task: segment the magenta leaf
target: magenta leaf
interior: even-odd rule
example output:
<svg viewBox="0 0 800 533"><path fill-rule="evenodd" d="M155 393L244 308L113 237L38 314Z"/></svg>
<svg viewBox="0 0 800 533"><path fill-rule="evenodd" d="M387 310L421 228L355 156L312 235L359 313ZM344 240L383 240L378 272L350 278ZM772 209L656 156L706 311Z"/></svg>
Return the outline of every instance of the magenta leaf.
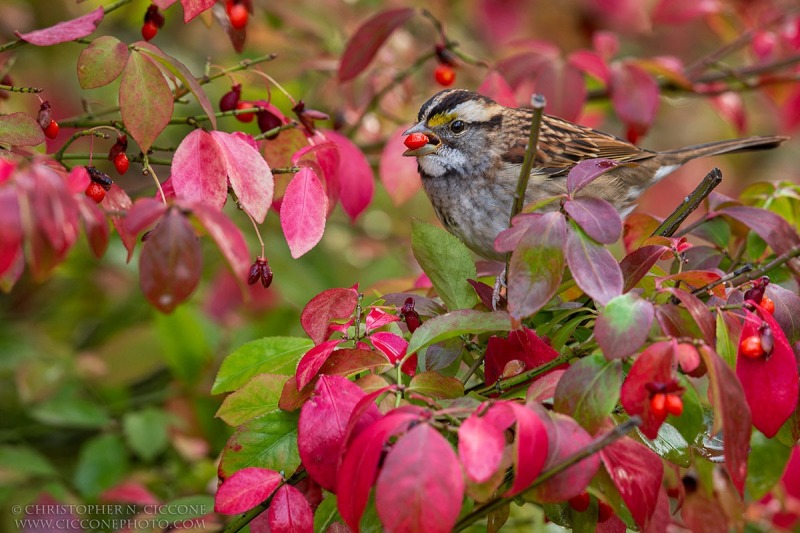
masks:
<svg viewBox="0 0 800 533"><path fill-rule="evenodd" d="M374 176L370 165L362 151L349 139L341 134L333 131L325 130L324 135L339 147L339 163L337 171L340 190L339 194L342 207L352 221L356 219L372 201L374 190Z"/></svg>
<svg viewBox="0 0 800 533"><path fill-rule="evenodd" d="M119 95L120 110L123 121L127 129L143 151L148 150L170 120L173 112L173 95L165 78L157 66L147 57L139 52L132 52L129 57L122 74Z"/></svg>
<svg viewBox="0 0 800 533"><path fill-rule="evenodd" d="M587 92L585 80L582 72L573 64L563 61L559 56L541 64L537 71L534 86L536 92L545 96L547 104L547 112L562 118L573 121L577 119L582 111L587 98Z"/></svg>
<svg viewBox="0 0 800 533"><path fill-rule="evenodd" d="M589 237L602 244L613 244L619 239L622 233L622 222L616 209L606 201L599 198L589 197L583 197L565 201L563 208L573 221L574 220Z"/></svg>
<svg viewBox="0 0 800 533"><path fill-rule="evenodd" d="M478 93L490 98L499 104L508 107L517 107L516 99L513 90L503 76L496 70L490 70L477 90Z"/></svg>
<svg viewBox="0 0 800 533"><path fill-rule="evenodd" d="M103 256L108 246L110 233L108 221L105 215L95 202L86 197L79 197L78 202L79 213L83 225L87 240L94 255L98 259ZM0 266L0 273L2 270L2 266Z"/></svg>
<svg viewBox="0 0 800 533"><path fill-rule="evenodd" d="M333 288L322 292L311 299L301 312L300 321L303 328L316 345L328 339L332 331L330 325L332 321L349 318L355 310L358 302L358 291L354 288Z"/></svg>
<svg viewBox="0 0 800 533"><path fill-rule="evenodd" d="M227 198L227 170L223 154L214 138L206 131L199 129L195 129L186 136L179 144L174 154L170 179L177 198L191 202L206 204L221 210Z"/></svg>
<svg viewBox="0 0 800 533"><path fill-rule="evenodd" d="M242 288L246 287L248 271L248 266L251 261L247 244L241 231L237 225L221 211L202 204L192 206L192 211L216 244L229 266L237 281Z"/></svg>
<svg viewBox="0 0 800 533"><path fill-rule="evenodd" d="M143 292L150 303L162 312L169 313L192 293L198 284L202 268L202 255L199 242L191 225L184 215L177 209L173 208L166 213L159 223L151 232L142 249L139 262L140 274L140 284Z"/></svg>
<svg viewBox="0 0 800 533"><path fill-rule="evenodd" d="M570 366L559 381L555 392L553 406L555 411L570 416L589 432L595 434L603 425L615 407L619 398L619 393L623 378L621 363L617 361L608 361L598 354L593 356L585 357Z"/></svg>
<svg viewBox="0 0 800 533"><path fill-rule="evenodd" d="M112 36L101 36L91 42L87 48L80 54L77 65L78 80L83 89L90 89L104 86L116 79L122 73L129 54L127 46L118 39Z"/></svg>
<svg viewBox="0 0 800 533"><path fill-rule="evenodd" d="M295 376L297 380L298 389L305 387L317 374L322 366L334 350L343 340L340 339L323 342L311 348L299 361Z"/></svg>
<svg viewBox="0 0 800 533"><path fill-rule="evenodd" d="M390 323L399 321L400 317L394 314L391 314L378 307L373 307L368 313L365 320L365 326L367 333L371 332Z"/></svg>
<svg viewBox="0 0 800 533"><path fill-rule="evenodd" d="M596 323L595 330L596 339L607 359L623 358L634 354L647 340L654 317L654 308L651 302L631 293L627 293L611 299L601 311Z"/></svg>
<svg viewBox="0 0 800 533"><path fill-rule="evenodd" d="M399 8L380 12L367 20L357 29L354 35L350 38L342 55L342 59L339 68L339 79L343 82L353 79L366 68L382 45L394 31L412 17L415 11L413 8Z"/></svg>
<svg viewBox="0 0 800 533"><path fill-rule="evenodd" d="M413 422L419 420L418 414L394 410L382 418L369 425L352 440L348 445L339 469L337 487L337 503L340 514L352 531L359 531L359 523L366 507L371 487L375 481L385 442L394 434L405 430Z"/></svg>
<svg viewBox="0 0 800 533"><path fill-rule="evenodd" d="M512 254L508 274L508 308L512 317L519 319L532 315L546 305L555 294L562 279L564 267L564 255L563 248L566 237L566 224L564 216L557 212L549 212L534 220Z"/></svg>
<svg viewBox="0 0 800 533"><path fill-rule="evenodd" d="M132 205L132 201L125 191L115 184L113 184L107 193L102 205L106 209L110 212L115 213L127 213ZM124 224L125 217L115 214L110 217L114 226L117 231L124 246L128 252L127 261L131 260L136 245L137 235L128 232Z"/></svg>
<svg viewBox="0 0 800 533"><path fill-rule="evenodd" d="M623 276L619 265L610 252L603 246L596 243L580 229L574 226L570 226L567 236L565 249L567 262L578 286L600 305L605 305L613 298L622 294L623 284Z"/></svg>
<svg viewBox="0 0 800 533"><path fill-rule="evenodd" d="M550 346L548 342L537 335L533 330L523 327L518 330L511 331L506 339L494 336L489 338L485 354L485 381L487 385L492 385L503 375L503 371L510 362L519 361L521 371L531 370L551 361L559 356L558 352ZM551 371L570 366L567 364L555 367Z"/></svg>
<svg viewBox="0 0 800 533"><path fill-rule="evenodd" d="M465 487L462 471L456 455L448 441L429 425L423 423L415 427L399 440L387 455L376 484L376 506L383 525L390 531L409 533L423 531L434 533L446 533L451 531L460 513Z"/></svg>
<svg viewBox="0 0 800 533"><path fill-rule="evenodd" d="M608 85L610 78L610 70L608 65L602 55L596 51L588 50L579 50L570 54L568 59L569 63L573 65L580 70L587 73L603 82Z"/></svg>
<svg viewBox="0 0 800 533"><path fill-rule="evenodd" d="M376 349L385 356L393 364L404 358L407 352L408 342L400 336L390 332L377 332L370 335L370 340ZM401 370L408 375L415 376L418 358L415 353L403 363Z"/></svg>
<svg viewBox="0 0 800 533"><path fill-rule="evenodd" d="M629 438L624 438L608 446L600 451L600 457L622 498L637 524L642 530L646 530L656 509L663 476L663 465L660 457L644 445Z"/></svg>
<svg viewBox="0 0 800 533"><path fill-rule="evenodd" d="M649 383L656 383L667 384L673 380L673 365L675 361L675 343L666 341L653 344L638 356L630 370L620 390L620 397L621 403L626 412L632 416L637 415L641 417L643 422L639 429L649 439L655 439L666 415L660 416L654 414L651 408L651 393L648 387Z"/></svg>
<svg viewBox="0 0 800 533"><path fill-rule="evenodd" d="M574 194L604 174L617 167L625 164L618 161L606 159L587 159L580 162L570 169L567 178L567 190L569 194Z"/></svg>
<svg viewBox="0 0 800 533"><path fill-rule="evenodd" d="M717 111L722 118L733 126L737 134L742 136L747 132L748 127L747 113L742 95L736 92L730 91L716 96L710 97L708 101Z"/></svg>
<svg viewBox="0 0 800 533"><path fill-rule="evenodd" d="M272 499L267 516L270 533L314 533L314 516L310 505L303 493L292 485L285 484L278 489Z"/></svg>
<svg viewBox="0 0 800 533"><path fill-rule="evenodd" d="M341 190L341 185L339 181L340 174L339 169L341 161L339 148L334 142L323 137L320 131L315 136L308 139L309 145L301 147L297 152L292 155L291 160L293 166L307 167L314 171L323 184L328 201L327 210L328 215L338 203Z"/></svg>
<svg viewBox="0 0 800 533"><path fill-rule="evenodd" d="M798 401L798 375L797 364L794 353L778 323L770 313L757 306L757 315L745 310L746 316L739 341L739 347L736 365L736 374L741 384L752 415L753 425L767 437L772 438L796 409ZM766 334L765 328L768 328L774 342L771 352L760 357L750 357L743 355L742 345L745 339L755 336L763 339Z"/></svg>
<svg viewBox="0 0 800 533"><path fill-rule="evenodd" d="M530 486L542 470L548 455L548 434L544 424L536 413L524 406L513 402L507 403L511 408L516 419L516 427L513 456L515 475L512 485L503 497L515 495Z"/></svg>
<svg viewBox="0 0 800 533"><path fill-rule="evenodd" d="M222 154L230 184L244 210L258 222L262 223L272 202L274 185L272 173L268 165L258 151L246 140L239 135L212 130L211 135L216 142Z"/></svg>
<svg viewBox="0 0 800 533"><path fill-rule="evenodd" d="M91 12L71 20L61 22L53 26L23 34L15 32L17 37L31 44L38 46L48 46L62 43L85 37L94 32L102 20L104 15L104 10L101 6Z"/></svg>
<svg viewBox="0 0 800 533"><path fill-rule="evenodd" d="M156 223L164 214L168 208L163 202L152 198L139 198L127 212L122 224L126 232L134 236L138 235Z"/></svg>
<svg viewBox="0 0 800 533"><path fill-rule="evenodd" d="M34 146L43 143L45 139L44 133L36 120L26 113L20 112L4 115L0 115L0 144L11 146Z"/></svg>
<svg viewBox="0 0 800 533"><path fill-rule="evenodd" d="M280 216L281 225L288 245L293 258L297 258L309 251L320 241L324 232L327 212L327 199L323 187L312 168L304 167L294 177L287 188L281 205Z"/></svg>
<svg viewBox="0 0 800 533"><path fill-rule="evenodd" d="M267 499L284 480L278 472L262 468L248 467L235 472L222 483L216 492L214 512L232 515L248 511Z"/></svg>
<svg viewBox="0 0 800 533"><path fill-rule="evenodd" d="M505 446L505 428L498 428L491 418L474 413L464 421L458 431L458 451L461 462L469 479L476 483L482 483L488 481L497 471L502 460Z"/></svg>
<svg viewBox="0 0 800 533"><path fill-rule="evenodd" d="M718 0L661 0L656 6L652 15L653 24L680 24L685 23L697 18L719 12L723 7L722 3Z"/></svg>
<svg viewBox="0 0 800 533"><path fill-rule="evenodd" d="M403 143L405 138L402 134L408 126L402 126L392 132L387 140L380 157L379 166L379 175L381 182L395 205L403 204L416 194L422 187L420 177L417 171L417 163L415 158L401 156L406 148Z"/></svg>
<svg viewBox="0 0 800 533"><path fill-rule="evenodd" d="M629 131L634 130L637 136L643 135L652 123L655 117L659 102L659 89L657 83L651 74L635 64L626 62L616 62L611 65L611 72L610 87L612 104L619 118L628 125Z"/></svg>
<svg viewBox="0 0 800 533"><path fill-rule="evenodd" d="M216 0L180 0L184 11L184 23L187 23L203 12L211 8L216 2Z"/></svg>

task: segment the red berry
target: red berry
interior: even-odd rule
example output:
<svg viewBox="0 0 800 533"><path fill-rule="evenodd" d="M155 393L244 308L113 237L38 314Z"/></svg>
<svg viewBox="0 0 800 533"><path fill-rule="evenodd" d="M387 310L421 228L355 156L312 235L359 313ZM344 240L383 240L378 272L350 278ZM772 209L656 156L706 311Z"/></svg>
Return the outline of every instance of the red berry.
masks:
<svg viewBox="0 0 800 533"><path fill-rule="evenodd" d="M97 203L102 202L106 194L105 189L99 184L95 182L90 182L85 192L85 195L93 200Z"/></svg>
<svg viewBox="0 0 800 533"><path fill-rule="evenodd" d="M660 393L653 394L650 399L650 409L654 416L660 419L665 417L667 412L666 407L666 401L667 395L664 393L658 392Z"/></svg>
<svg viewBox="0 0 800 533"><path fill-rule="evenodd" d="M144 22L141 32L142 36L145 41L149 41L153 39L157 35L158 31L158 27L155 22L151 21Z"/></svg>
<svg viewBox="0 0 800 533"><path fill-rule="evenodd" d="M421 147L427 144L429 140L427 136L423 133L412 133L403 141L406 147L413 150Z"/></svg>
<svg viewBox="0 0 800 533"><path fill-rule="evenodd" d="M679 395L675 394L666 394L665 405L666 411L674 416L680 416L683 411L683 404L682 399Z"/></svg>
<svg viewBox="0 0 800 533"><path fill-rule="evenodd" d="M47 138L51 139L55 139L59 132L59 125L55 120L51 120L48 126L44 129L44 133Z"/></svg>
<svg viewBox="0 0 800 533"><path fill-rule="evenodd" d="M453 84L455 80L456 75L454 70L450 66L446 65L439 65L436 69L434 75L436 82L443 87L447 87Z"/></svg>
<svg viewBox="0 0 800 533"><path fill-rule="evenodd" d="M743 356L751 358L759 358L765 354L760 336L756 335L753 335L742 340L739 347L739 351Z"/></svg>
<svg viewBox="0 0 800 533"><path fill-rule="evenodd" d="M575 511L579 512L583 512L587 510L590 504L590 495L586 492L584 492L570 499L569 498L568 503Z"/></svg>
<svg viewBox="0 0 800 533"><path fill-rule="evenodd" d="M234 29L241 30L247 25L249 14L246 7L241 4L234 4L229 7L228 14L231 24Z"/></svg>
<svg viewBox="0 0 800 533"><path fill-rule="evenodd" d="M771 314L774 314L775 306L774 301L770 298L766 296L764 296L761 301L761 307L763 307L765 311L766 311Z"/></svg>
<svg viewBox="0 0 800 533"><path fill-rule="evenodd" d="M255 113L245 113L241 114L237 114L236 119L243 123L247 123L251 122L255 117ZM239 101L236 107L238 109L246 109L254 107L252 103L244 101Z"/></svg>
<svg viewBox="0 0 800 533"><path fill-rule="evenodd" d="M115 167L117 171L120 175L124 175L128 171L129 167L129 161L126 154L122 152L115 157L113 162Z"/></svg>
<svg viewBox="0 0 800 533"><path fill-rule="evenodd" d="M598 506L598 523L606 522L614 513L613 508L609 505L603 501L599 501Z"/></svg>

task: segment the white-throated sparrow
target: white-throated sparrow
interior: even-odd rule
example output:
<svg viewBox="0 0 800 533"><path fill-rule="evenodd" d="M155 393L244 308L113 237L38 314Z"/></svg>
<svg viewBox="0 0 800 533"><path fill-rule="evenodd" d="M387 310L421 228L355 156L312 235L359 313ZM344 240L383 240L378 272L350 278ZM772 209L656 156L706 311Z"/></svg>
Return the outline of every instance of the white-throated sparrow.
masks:
<svg viewBox="0 0 800 533"><path fill-rule="evenodd" d="M418 123L404 133L425 133L429 142L421 147L408 150L403 155L417 157L423 186L441 223L475 252L487 258L501 260L504 255L495 251L493 244L498 233L507 228L519 174L529 136L533 113L531 109L505 107L484 96L463 89L448 89L435 94L419 110ZM617 137L545 114L542 123L538 148L526 194L525 203L566 192L566 176L573 166L585 159L600 158L637 163L616 167L603 175L581 191L580 195L599 197L611 203L621 214L630 209L644 190L692 159L734 152L774 148L788 138L779 136L742 138L697 145L664 152L645 150Z"/></svg>

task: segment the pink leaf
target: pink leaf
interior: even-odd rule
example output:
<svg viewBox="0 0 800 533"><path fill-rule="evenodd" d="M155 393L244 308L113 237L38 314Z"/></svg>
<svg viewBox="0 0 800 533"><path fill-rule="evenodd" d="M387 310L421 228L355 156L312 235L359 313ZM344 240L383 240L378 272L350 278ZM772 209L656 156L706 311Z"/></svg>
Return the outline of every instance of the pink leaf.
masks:
<svg viewBox="0 0 800 533"><path fill-rule="evenodd" d="M355 33L349 40L343 53L339 69L339 79L343 82L354 78L366 68L382 45L395 30L412 17L415 11L413 8L399 8L380 12L362 23Z"/></svg>
<svg viewBox="0 0 800 533"><path fill-rule="evenodd" d="M202 203L216 208L221 209L225 203L227 196L227 176L225 160L221 150L213 137L205 131L200 129L195 129L182 140L175 152L172 163L172 172L170 178L177 198L192 202Z"/></svg>
<svg viewBox="0 0 800 533"><path fill-rule="evenodd" d="M320 241L324 232L326 219L327 205L327 198L320 182L316 174L311 168L306 167L300 169L288 186L281 205L280 218L282 228L293 258L297 258L309 251Z"/></svg>
<svg viewBox="0 0 800 533"><path fill-rule="evenodd" d="M421 532L444 533L451 531L459 515L464 495L464 482L462 472L456 455L448 441L428 424L420 424L399 439L387 456L377 480L376 489L376 505L378 514L384 526L390 531L401 533Z"/></svg>
<svg viewBox="0 0 800 533"><path fill-rule="evenodd" d="M117 185L113 184L107 194L101 206L110 212L115 213L126 213L132 207L132 201L126 192ZM125 217L115 214L110 217L114 226L117 231L124 246L128 252L127 261L131 260L136 244L137 236L129 232L124 225Z"/></svg>
<svg viewBox="0 0 800 533"><path fill-rule="evenodd" d="M258 151L247 141L240 136L218 131L212 131L211 135L217 143L223 156L227 174L231 185L245 211L259 223L263 222L272 201L274 185L272 173L268 165Z"/></svg>
<svg viewBox="0 0 800 533"><path fill-rule="evenodd" d="M652 16L653 24L680 24L688 22L696 18L719 12L723 7L722 3L718 0L661 0L654 9Z"/></svg>
<svg viewBox="0 0 800 533"><path fill-rule="evenodd" d="M214 241L222 254L241 288L245 289L248 277L248 266L251 261L247 244L241 231L237 225L221 211L205 205L200 204L192 206L192 211Z"/></svg>
<svg viewBox="0 0 800 533"><path fill-rule="evenodd" d="M571 195L576 193L604 174L623 164L618 161L605 159L587 159L580 162L570 169L567 178L567 190Z"/></svg>
<svg viewBox="0 0 800 533"><path fill-rule="evenodd" d="M323 291L310 300L301 313L300 320L302 328L317 345L329 338L332 331L330 325L332 321L349 318L354 312L358 302L358 291L354 288L336 288Z"/></svg>
<svg viewBox="0 0 800 533"><path fill-rule="evenodd" d="M22 34L15 31L15 35L21 39L37 46L48 46L62 43L85 37L94 32L104 16L104 11L102 7L99 7L93 11L77 18L68 21L64 21L50 27Z"/></svg>
<svg viewBox="0 0 800 533"><path fill-rule="evenodd" d="M235 472L222 483L216 492L214 512L232 515L248 511L267 499L283 481L282 476L277 472L263 468L249 467Z"/></svg>
<svg viewBox="0 0 800 533"><path fill-rule="evenodd" d="M607 248L594 242L583 231L570 226L567 236L565 249L567 262L577 284L584 292L601 305L605 305L613 298L622 294L624 281L620 267L616 260Z"/></svg>
<svg viewBox="0 0 800 533"><path fill-rule="evenodd" d="M311 348L299 361L295 376L296 376L298 390L306 386L317 374L320 369L336 347L342 340L338 339L323 342Z"/></svg>
<svg viewBox="0 0 800 533"><path fill-rule="evenodd" d="M517 422L515 436L513 458L515 470L515 477L511 488L505 493L504 497L515 495L528 487L540 473L548 456L548 435L545 426L537 415L525 406L512 402L507 403L513 411Z"/></svg>
<svg viewBox="0 0 800 533"><path fill-rule="evenodd" d="M5 115L0 115L0 143L12 146L34 146L46 141L44 133L36 120L25 112L18 112Z"/></svg>
<svg viewBox="0 0 800 533"><path fill-rule="evenodd" d="M622 234L622 222L618 213L614 207L603 199L592 197L583 197L565 201L563 208L569 215L583 230L589 237L602 244L614 244Z"/></svg>
<svg viewBox="0 0 800 533"><path fill-rule="evenodd" d="M187 23L203 12L211 8L216 2L216 0L181 0L184 12L184 23Z"/></svg>
<svg viewBox="0 0 800 533"><path fill-rule="evenodd" d="M119 93L120 112L125 126L144 152L148 150L170 120L173 112L173 95L165 78L157 66L147 57L139 52L132 52L129 57L122 74Z"/></svg>
<svg viewBox="0 0 800 533"><path fill-rule="evenodd" d="M1 187L0 192L0 277L5 276L23 257L22 251L23 233L20 215L20 209L17 190L12 187Z"/></svg>
<svg viewBox="0 0 800 533"><path fill-rule="evenodd" d="M502 459L505 446L505 428L497 428L490 418L473 414L463 422L458 431L458 450L461 461L468 477L475 483L482 483L489 480L496 472Z"/></svg>
<svg viewBox="0 0 800 533"><path fill-rule="evenodd" d="M91 181L91 180L85 166L74 166L67 177L67 186L70 193L84 195L86 189Z"/></svg>
<svg viewBox="0 0 800 533"><path fill-rule="evenodd" d="M365 320L365 326L368 333L380 328L390 323L399 321L400 317L396 315L388 313L382 309L374 306L368 313Z"/></svg>
<svg viewBox="0 0 800 533"><path fill-rule="evenodd" d="M374 190L374 178L371 166L362 152L350 139L334 131L324 130L324 135L339 147L339 163L337 171L340 190L339 196L344 210L353 222L372 201Z"/></svg>
<svg viewBox="0 0 800 533"><path fill-rule="evenodd" d="M603 56L597 52L589 50L579 50L569 55L568 62L580 70L593 76L608 85L610 79L610 69Z"/></svg>
<svg viewBox="0 0 800 533"><path fill-rule="evenodd" d="M739 135L743 135L747 129L747 117L743 100L740 94L735 92L730 91L709 98L709 102L717 111L723 119L731 124Z"/></svg>
<svg viewBox="0 0 800 533"><path fill-rule="evenodd" d="M325 489L335 493L336 487L338 464L347 436L348 421L356 405L366 395L359 387L349 380L340 376L326 376L322 375L316 385L313 396L302 406L298 426L298 446L301 459L310 476ZM381 416L374 403L369 403L365 413L360 414L359 424L364 427Z"/></svg>
<svg viewBox="0 0 800 533"><path fill-rule="evenodd" d="M136 504L143 506L160 504L159 499L148 490L142 482L130 480L121 483L102 492L99 496L99 500L103 502Z"/></svg>
<svg viewBox="0 0 800 533"><path fill-rule="evenodd" d="M308 139L310 145L304 146L292 155L292 164L296 166L307 167L316 172L317 176L323 183L328 202L326 211L328 215L334 209L339 200L341 189L339 178L340 155L338 146L331 141L322 138L322 132L317 132L314 137Z"/></svg>
<svg viewBox="0 0 800 533"><path fill-rule="evenodd" d="M611 73L610 88L612 104L620 119L628 125L630 131L634 131L639 135L646 133L653 121L659 104L659 88L653 76L639 66L631 63L618 62L611 65Z"/></svg>
<svg viewBox="0 0 800 533"><path fill-rule="evenodd" d="M600 451L600 457L622 498L637 524L642 530L646 530L656 509L663 476L663 466L661 458L648 448L630 438L624 438L608 446Z"/></svg>
<svg viewBox="0 0 800 533"><path fill-rule="evenodd" d="M516 99L512 88L501 74L496 70L490 70L477 90L478 93L490 98L499 104L508 107L517 107Z"/></svg>
<svg viewBox="0 0 800 533"><path fill-rule="evenodd" d="M108 246L110 233L108 221L105 215L95 202L87 197L81 196L77 200L80 217L82 221L87 240L94 255L98 259L103 256Z"/></svg>
<svg viewBox="0 0 800 533"><path fill-rule="evenodd" d="M537 71L535 81L535 91L545 96L547 104L547 112L567 120L576 120L582 111L587 98L587 91L584 77L581 71L575 66L557 58L551 61L544 62Z"/></svg>
<svg viewBox="0 0 800 533"><path fill-rule="evenodd" d="M122 222L122 226L128 234L136 236L149 228L161 218L167 210L167 205L160 201L152 198L139 198L127 212Z"/></svg>
<svg viewBox="0 0 800 533"><path fill-rule="evenodd" d="M399 205L407 201L422 188L421 180L417 170L417 163L415 158L401 156L406 148L403 143L405 138L402 134L408 126L402 126L391 133L387 140L381 155L379 163L379 174L381 182L395 205Z"/></svg>
<svg viewBox="0 0 800 533"><path fill-rule="evenodd" d="M285 484L276 491L269 508L267 517L271 533L312 533L314 529L314 519L312 510L305 496L294 486Z"/></svg>
<svg viewBox="0 0 800 533"><path fill-rule="evenodd" d="M370 335L370 340L377 350L386 356L391 363L396 363L405 357L409 342L394 333L388 332L377 332ZM418 359L415 353L403 364L401 370L408 375L415 376Z"/></svg>

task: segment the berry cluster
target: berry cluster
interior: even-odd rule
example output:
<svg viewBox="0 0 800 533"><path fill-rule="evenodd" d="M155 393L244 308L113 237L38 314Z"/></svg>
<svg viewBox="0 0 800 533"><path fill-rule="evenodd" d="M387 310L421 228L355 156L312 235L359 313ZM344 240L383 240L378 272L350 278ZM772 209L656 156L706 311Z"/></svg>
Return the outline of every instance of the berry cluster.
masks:
<svg viewBox="0 0 800 533"><path fill-rule="evenodd" d="M219 109L224 112L227 111L240 110L254 108L264 104L261 102L256 102L241 100L241 96L242 88L241 84L234 84L229 91L222 96L219 102ZM259 129L263 133L269 131L280 126L282 123L279 117L267 109L263 108L255 112L240 113L235 116L238 121L245 123L249 123L256 117ZM279 133L278 132L265 137L270 140L277 137Z"/></svg>
<svg viewBox="0 0 800 533"><path fill-rule="evenodd" d="M745 337L740 340L739 352L746 357L755 359L770 355L774 346L774 338L770 326L763 321L756 334ZM758 303L763 310L770 314L774 314L775 304L773 300L764 294L769 281L768 276L764 276L754 281L752 288L746 291L744 295L745 302L751 302Z"/></svg>
<svg viewBox="0 0 800 533"><path fill-rule="evenodd" d="M674 379L667 383L653 382L648 382L645 386L650 394L650 410L657 419L664 420L668 414L679 416L683 413L683 402L680 395L684 390L679 384L677 380Z"/></svg>
<svg viewBox="0 0 800 533"><path fill-rule="evenodd" d="M273 273L265 257L258 257L249 269L248 282L251 286L252 285L259 281L260 278L263 287L267 288L271 285L273 278Z"/></svg>
<svg viewBox="0 0 800 533"><path fill-rule="evenodd" d="M46 137L50 139L55 139L59 132L59 126L57 122L52 119L50 111L51 107L48 101L45 101L41 103L37 119L39 125L42 129Z"/></svg>
<svg viewBox="0 0 800 533"><path fill-rule="evenodd" d="M163 27L165 22L165 18L159 9L155 4L151 4L146 11L144 18L144 23L141 32L142 36L145 41L151 41L157 34L159 29Z"/></svg>

